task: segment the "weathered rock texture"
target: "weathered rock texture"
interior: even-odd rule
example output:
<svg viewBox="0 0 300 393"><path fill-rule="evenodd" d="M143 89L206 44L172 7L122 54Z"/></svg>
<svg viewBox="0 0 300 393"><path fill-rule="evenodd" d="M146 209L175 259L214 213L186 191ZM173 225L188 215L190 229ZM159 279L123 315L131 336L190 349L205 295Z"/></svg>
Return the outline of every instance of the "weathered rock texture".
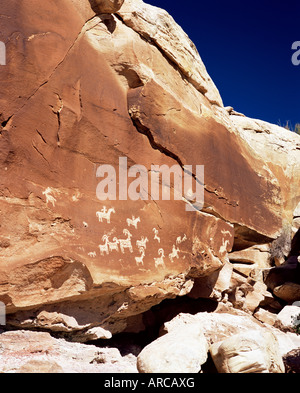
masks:
<svg viewBox="0 0 300 393"><path fill-rule="evenodd" d="M280 355L276 338L273 334L269 333L264 334L249 330L246 334L239 334L225 340L221 343L217 343L211 346L210 352L211 352L215 365L220 373L284 373L284 366L282 358Z"/></svg>
<svg viewBox="0 0 300 393"><path fill-rule="evenodd" d="M137 368L140 373L198 373L201 369L201 365L207 361L208 347L207 341L200 327L196 325L190 325L171 332L159 338L144 348L137 358Z"/></svg>
<svg viewBox="0 0 300 393"><path fill-rule="evenodd" d="M119 351L114 348L100 348L95 346L76 343L70 343L64 340L51 337L49 333L43 332L20 331L14 332L6 332L0 335L0 343L1 347L0 360L0 372L3 373L100 373L137 373L136 362L134 355L127 355L122 357Z"/></svg>
<svg viewBox="0 0 300 393"><path fill-rule="evenodd" d="M0 121L0 300L7 305L7 325L24 328L38 328L69 335L75 342L108 337L127 328L128 318L141 314L165 299L186 295L194 288L194 298L204 296L219 301L223 299L236 307L253 311L264 302L272 302L261 283L260 271L267 266L267 257L257 263L255 272L229 263L228 252L247 249L247 261L253 265L253 256L279 236L283 225L292 225L293 213L299 202L300 158L300 138L279 127L237 115L233 110L224 108L218 91L208 74L195 47L184 32L166 12L137 0L111 1L65 0L54 2L4 0L1 4L0 40L7 44L7 65L0 68ZM186 195L179 200L153 200L142 189L144 200L125 200L118 194L116 200L100 201L96 194L98 184L97 171L100 165L112 165L117 171L117 185L124 183L124 174L119 172L119 158L126 158L128 167L142 164L149 175L155 172L151 165L193 165L193 186L201 181L195 165L205 165L203 211L186 211L186 205L197 207L194 200ZM209 283L203 296L203 282ZM245 257L240 253L234 263Z"/></svg>

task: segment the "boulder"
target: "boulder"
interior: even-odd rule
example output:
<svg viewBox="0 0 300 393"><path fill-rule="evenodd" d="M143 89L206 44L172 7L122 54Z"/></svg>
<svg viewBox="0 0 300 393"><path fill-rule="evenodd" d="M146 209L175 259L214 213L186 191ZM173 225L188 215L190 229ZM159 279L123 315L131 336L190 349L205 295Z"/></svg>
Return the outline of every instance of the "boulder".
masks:
<svg viewBox="0 0 300 393"><path fill-rule="evenodd" d="M90 0L91 5L96 12L99 13L105 14L106 13L111 14L115 13L120 10L124 2L124 0Z"/></svg>
<svg viewBox="0 0 300 393"><path fill-rule="evenodd" d="M292 282L285 282L285 283L279 286L275 287L273 291L274 295L288 303L291 303L300 299L300 284L299 284Z"/></svg>
<svg viewBox="0 0 300 393"><path fill-rule="evenodd" d="M259 321L269 325L274 326L277 322L277 315L271 312L264 309L265 308L260 308L254 313L254 317L259 320Z"/></svg>
<svg viewBox="0 0 300 393"><path fill-rule="evenodd" d="M159 338L144 348L137 358L137 367L140 373L199 373L202 364L206 362L208 354L208 344L199 325L188 325L190 326L185 326L180 329L175 329Z"/></svg>
<svg viewBox="0 0 300 393"><path fill-rule="evenodd" d="M296 208L300 201L299 191L297 191L300 180L300 172L298 168L300 149L300 139L298 134L287 131L282 127L257 119L252 119L245 116L238 116L233 114L229 117L236 127L238 132L246 143L254 149L254 154L264 158L265 163L281 185L281 192L283 197L282 204L283 221L286 223L291 223ZM291 181L285 181L288 177Z"/></svg>
<svg viewBox="0 0 300 393"><path fill-rule="evenodd" d="M298 348L299 349L295 349L286 354L283 359L285 367L286 373L300 373L300 349Z"/></svg>
<svg viewBox="0 0 300 393"><path fill-rule="evenodd" d="M164 331L169 333L190 325L198 324L207 340L211 344L217 344L233 336L241 334L247 337L248 331L257 332L257 335L264 336L265 333L271 333L276 336L278 342L280 355L283 356L293 349L300 347L300 336L290 332L283 332L278 329L271 326L271 325L262 323L247 312L240 310L235 310L231 308L212 313L202 312L194 315L181 313L170 321L164 324Z"/></svg>
<svg viewBox="0 0 300 393"><path fill-rule="evenodd" d="M275 267L269 270L268 274L266 275L265 282L269 289L273 290L277 287L279 287L288 282L291 283L300 284L300 265L298 262L298 257L292 255L283 265ZM295 301L300 299L294 299Z"/></svg>
<svg viewBox="0 0 300 393"><path fill-rule="evenodd" d="M279 325L281 329L294 332L296 327L300 325L300 307L296 306L286 306L278 313L277 318L277 322Z"/></svg>
<svg viewBox="0 0 300 393"><path fill-rule="evenodd" d="M233 263L255 264L259 268L266 268L270 267L270 247L267 243L266 245L259 245L253 246L249 248L237 251L231 252L229 255L229 260Z"/></svg>
<svg viewBox="0 0 300 393"><path fill-rule="evenodd" d="M275 335L269 332L264 332L252 331L250 329L245 333L235 335L219 343L213 344L210 348L210 352L216 367L219 373L284 373L285 370L282 358L279 351L279 346Z"/></svg>
<svg viewBox="0 0 300 393"><path fill-rule="evenodd" d="M120 373L124 372L137 373L136 362L136 357L132 355L121 356L120 351L115 348L104 348L78 343L73 343L52 337L49 333L44 332L26 331L21 330L6 332L0 334L0 345L1 349L0 358L0 373Z"/></svg>

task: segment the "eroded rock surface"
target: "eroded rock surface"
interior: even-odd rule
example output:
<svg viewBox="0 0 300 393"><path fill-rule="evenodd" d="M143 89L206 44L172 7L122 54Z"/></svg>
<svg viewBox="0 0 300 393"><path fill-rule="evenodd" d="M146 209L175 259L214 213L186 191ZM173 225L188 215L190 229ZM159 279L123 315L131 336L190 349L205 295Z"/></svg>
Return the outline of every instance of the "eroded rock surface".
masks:
<svg viewBox="0 0 300 393"><path fill-rule="evenodd" d="M8 312L7 323L15 328L40 328L67 335L75 341L96 340L126 330L129 318L143 313L164 300L186 295L194 289L193 298L203 296L196 283L208 282L205 297L231 302L232 306L253 311L269 296L257 283L260 271L250 272L243 267L231 268L228 253L268 244L279 235L284 222L292 223L294 211L300 200L298 189L300 166L299 137L281 128L240 116L224 108L218 91L208 74L195 47L173 18L164 11L136 0L114 1L62 0L58 6L51 2L3 0L0 39L7 44L7 66L1 66L0 91L1 124L0 137L0 301L4 302ZM192 187L204 180L204 207L188 195L182 195L178 200L174 197L175 179L168 184L158 183L164 191L172 191L170 199L153 198L148 187L135 192L144 199L130 200L121 194L137 187L129 176L127 187L124 182L128 170L135 165L143 166L146 176L155 175L158 166L177 167L182 176L185 164L192 166ZM97 196L100 178L98 170L101 165L111 165L116 171L117 194L115 200L101 201ZM204 166L206 176L202 180L195 166ZM265 261L256 265L257 270L267 267ZM187 206L196 210L186 211Z"/></svg>

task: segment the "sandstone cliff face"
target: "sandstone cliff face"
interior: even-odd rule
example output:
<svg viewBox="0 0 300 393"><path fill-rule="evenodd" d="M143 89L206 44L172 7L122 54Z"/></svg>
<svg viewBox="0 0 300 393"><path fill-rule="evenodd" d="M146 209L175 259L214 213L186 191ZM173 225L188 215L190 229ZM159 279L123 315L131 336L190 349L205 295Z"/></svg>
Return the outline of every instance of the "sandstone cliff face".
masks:
<svg viewBox="0 0 300 393"><path fill-rule="evenodd" d="M2 10L0 39L7 44L7 65L1 68L0 90L1 126L0 135L0 300L6 304L9 325L39 328L71 334L79 341L108 337L127 328L129 318L141 314L165 299L188 294L203 278L208 281L229 266L229 252L271 242L280 234L283 223L292 223L294 210L300 200L298 188L300 177L300 138L281 128L235 115L223 106L219 92L209 76L195 47L183 31L166 12L137 0L113 1L64 0L47 2L4 0ZM96 194L98 183L97 170L100 165L110 165L119 170L120 158L126 158L128 167L141 164L150 175L153 165L177 165L183 170L184 165L205 166L203 210L185 211L195 201L184 198L169 201L151 199L99 201ZM232 267L217 296L222 296L222 291L229 290L232 276L236 286L244 283L235 277ZM193 172L194 185L202 180ZM117 177L118 185L124 181L124 174Z"/></svg>

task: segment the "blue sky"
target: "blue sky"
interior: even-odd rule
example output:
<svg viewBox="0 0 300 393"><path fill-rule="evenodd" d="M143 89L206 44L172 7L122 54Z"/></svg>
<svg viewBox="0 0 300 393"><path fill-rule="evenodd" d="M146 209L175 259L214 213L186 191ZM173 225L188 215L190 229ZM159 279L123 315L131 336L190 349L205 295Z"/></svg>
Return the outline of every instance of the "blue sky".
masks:
<svg viewBox="0 0 300 393"><path fill-rule="evenodd" d="M293 42L300 41L300 0L218 0L210 1L194 0L186 2L179 0L143 0L148 3L167 10L184 30L195 44L205 65L221 94L225 106L233 106L235 110L243 113L250 117L261 119L276 124L285 125L288 120L293 124L300 122L300 66L294 66L291 61Z"/></svg>

